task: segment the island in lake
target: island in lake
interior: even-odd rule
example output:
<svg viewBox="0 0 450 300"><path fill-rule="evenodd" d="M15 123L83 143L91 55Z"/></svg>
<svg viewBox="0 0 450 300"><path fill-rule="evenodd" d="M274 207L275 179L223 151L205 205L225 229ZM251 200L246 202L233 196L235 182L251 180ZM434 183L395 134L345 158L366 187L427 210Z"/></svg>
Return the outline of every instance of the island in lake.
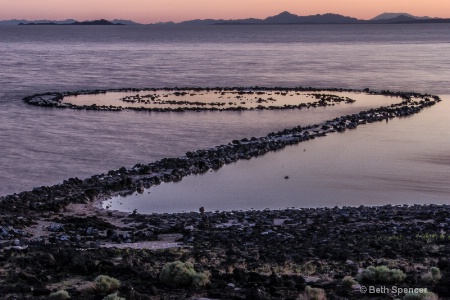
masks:
<svg viewBox="0 0 450 300"><path fill-rule="evenodd" d="M20 23L17 25L124 25L126 24L118 23L114 23L110 21L103 19L99 20L87 21L83 21L81 22L77 21L70 23L66 23L46 22L40 23L38 22Z"/></svg>

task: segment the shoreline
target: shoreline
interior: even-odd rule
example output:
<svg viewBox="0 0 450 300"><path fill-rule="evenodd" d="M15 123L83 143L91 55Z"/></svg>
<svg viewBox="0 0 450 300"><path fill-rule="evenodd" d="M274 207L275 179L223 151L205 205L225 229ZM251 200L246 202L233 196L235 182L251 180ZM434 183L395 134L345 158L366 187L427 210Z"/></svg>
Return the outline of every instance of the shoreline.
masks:
<svg viewBox="0 0 450 300"><path fill-rule="evenodd" d="M450 296L450 238L449 231L450 205L432 205L356 207L216 212L201 212L141 215L98 210L87 204L76 204L57 214L48 214L42 219L36 216L21 218L22 226L33 227L40 236L28 237L30 243L21 245L26 237L11 239L9 245L1 244L0 259L3 266L0 287L9 296L4 299L46 299L49 294L58 290L67 290L73 299L101 299L107 294L89 288L97 275L106 275L120 280L119 295L128 299L298 299L307 286L323 290L329 299L395 299L394 295L385 294L365 295L360 292L360 286L384 286L388 288L425 288L443 297ZM179 286L161 282L159 277L164 264L176 261L187 261L193 264L196 271L208 274L209 283L204 286ZM402 270L407 277L400 282L359 282L348 288L342 283L345 276L357 278L363 269L371 266L385 266ZM443 277L436 281L427 281L424 276L432 268L439 268ZM19 224L19 217L11 221ZM264 298L250 298L258 295Z"/></svg>
<svg viewBox="0 0 450 300"><path fill-rule="evenodd" d="M394 299L394 295L381 294L373 295L360 294L362 284L397 286L404 288L423 287L444 297L450 295L450 205L430 205L285 209L281 210L205 212L144 214L109 211L98 206L101 201L118 193L141 191L154 185L177 180L185 176L219 168L234 161L250 158L332 133L353 129L364 124L412 115L439 102L440 97L424 94L383 92L398 97L402 102L330 120L323 123L273 132L264 137L234 140L228 144L208 149L187 152L185 157L167 158L147 164L139 164L129 169L124 167L85 179L69 178L62 183L51 187L38 187L30 191L0 197L0 289L7 299L47 299L51 292L67 290L73 299L101 299L109 294L92 287L96 275L106 275L119 279L122 284L116 289L121 297L132 299L297 299L307 292L306 285L323 291L329 299L388 299ZM164 283L159 277L164 264L179 260L193 263L195 270L207 275L210 283L200 286L187 286ZM371 266L384 266L401 269L407 276L400 282L363 282L347 287L341 281L346 276L358 277L363 269ZM441 270L443 276L439 280L427 281L422 277L433 267Z"/></svg>

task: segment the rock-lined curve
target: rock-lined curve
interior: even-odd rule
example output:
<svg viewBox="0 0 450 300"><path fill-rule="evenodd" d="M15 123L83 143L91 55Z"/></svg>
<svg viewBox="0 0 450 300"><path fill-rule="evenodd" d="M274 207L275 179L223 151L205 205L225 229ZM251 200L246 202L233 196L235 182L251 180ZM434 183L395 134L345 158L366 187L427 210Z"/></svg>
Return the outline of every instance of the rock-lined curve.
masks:
<svg viewBox="0 0 450 300"><path fill-rule="evenodd" d="M343 276L356 276L358 270L373 265L394 265L407 273L407 278L399 287L416 286L424 271L437 266L444 273L441 280L434 282L420 282L420 286L425 287L443 297L450 297L449 229L450 205L358 207L219 212L213 213L203 211L173 214L131 214L93 209L92 201L106 198L113 194L126 191L134 192L164 181L178 180L184 176L205 171L239 159L246 159L337 131L344 131L365 124L414 114L441 101L438 96L413 93L397 93L386 91L382 94L401 97L403 102L333 119L319 124L273 132L263 137L238 140L214 148L192 151L181 157L164 159L147 164L139 164L130 169L122 168L85 179L71 178L58 185L36 188L31 191L0 197L0 257L1 267L0 290L12 299L45 299L59 287L67 289L72 299L99 299L105 296L89 288L80 289L79 283L92 281L97 275L105 274L118 279L124 284L119 293L129 299L194 299L191 295L202 295L216 299L297 299L307 285L323 289L331 299L363 299L359 289L347 289L342 284ZM196 269L210 272L210 284L200 288L181 287L176 289L159 281L159 274L164 264L175 260L194 261ZM171 245L182 242L183 248L164 250L132 249L134 245L155 245L154 240ZM130 246L125 249L104 247L119 243Z"/></svg>
<svg viewBox="0 0 450 300"><path fill-rule="evenodd" d="M348 129L354 129L363 124L377 122L392 118L408 116L419 112L424 108L434 105L441 100L438 96L409 92L401 92L383 91L375 92L365 89L366 93L399 97L402 102L336 118L322 123L303 127L299 126L276 132L271 132L267 136L246 138L232 141L226 145L217 146L213 148L187 152L185 156L173 158L166 158L147 164L138 164L131 168L123 167L117 170L111 170L106 174L94 175L86 179L71 178L56 186L35 188L31 191L0 197L0 204L5 211L17 212L40 211L58 211L71 203L83 203L98 199L106 199L117 193L131 193L135 191L142 192L146 188L165 182L177 181L188 175L202 173L210 169L219 169L224 165L243 159L248 159L265 154L266 152L279 150L288 145L296 144L326 135L335 132L342 132ZM296 88L300 91L323 91L323 89L303 88ZM85 93L105 93L107 90L85 91ZM256 88L264 90L287 90L280 88ZM139 91L136 89L108 90L111 91ZM61 98L71 93L64 93L57 96L55 101ZM332 91L354 91L356 90L332 89ZM24 99L28 102L36 97L35 95ZM55 97L53 93L40 94Z"/></svg>
<svg viewBox="0 0 450 300"><path fill-rule="evenodd" d="M338 103L352 103L356 101L353 99L320 92L353 92L356 90L344 89L325 89L305 88L301 87L297 88L278 88L280 87L268 88L255 87L247 88L240 87L224 88L198 88L184 87L182 88L153 88L137 89L131 88L100 90L84 90L72 92L50 92L28 96L23 99L27 104L44 107L64 108L82 110L114 111L131 110L139 111L170 112L201 111L233 111L256 110L297 109L315 107L322 107L334 105ZM223 102L205 102L191 101L161 100L156 104L175 105L185 105L182 107L151 107L139 106L141 107L110 105L81 105L70 103L62 103L65 97L84 95L92 95L105 94L111 92L155 92L162 91L173 92L174 96L187 95L186 91L203 92L235 92L240 95L251 94L260 95L270 92L282 93L293 92L315 92L309 95L319 100L306 103L297 104L275 105L265 106L261 104L255 107L247 107L235 104L231 107L222 107L227 103ZM119 99L125 103L136 103L149 104L156 99L151 95L138 95L134 96L126 96ZM260 98L256 103L269 102Z"/></svg>

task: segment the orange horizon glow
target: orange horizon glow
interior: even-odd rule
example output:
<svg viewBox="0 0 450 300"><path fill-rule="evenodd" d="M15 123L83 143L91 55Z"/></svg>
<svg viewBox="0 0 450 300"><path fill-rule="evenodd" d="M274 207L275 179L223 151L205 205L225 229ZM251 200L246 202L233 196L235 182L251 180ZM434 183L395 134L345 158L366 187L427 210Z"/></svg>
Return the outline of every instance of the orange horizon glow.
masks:
<svg viewBox="0 0 450 300"><path fill-rule="evenodd" d="M361 19L370 19L384 12L407 13L418 16L450 18L450 1L434 0L374 0L370 1L350 0L246 0L244 5L242 1L232 0L168 0L163 2L152 0L79 0L70 2L58 0L0 0L0 20L18 19L37 20L43 19L54 20L75 19L79 21L101 19L126 19L146 24L151 23L172 21L177 22L195 19L232 19L255 18L263 19L286 11L301 16L330 13L334 13Z"/></svg>

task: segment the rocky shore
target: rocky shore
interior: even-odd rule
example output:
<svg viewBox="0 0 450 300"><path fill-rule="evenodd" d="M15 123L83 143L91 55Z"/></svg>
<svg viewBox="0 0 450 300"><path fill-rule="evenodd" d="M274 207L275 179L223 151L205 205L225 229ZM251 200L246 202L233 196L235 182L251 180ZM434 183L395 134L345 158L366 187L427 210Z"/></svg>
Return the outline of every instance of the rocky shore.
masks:
<svg viewBox="0 0 450 300"><path fill-rule="evenodd" d="M106 294L92 287L95 277L105 275L118 279L121 285L115 290L125 299L324 299L326 298L300 298L307 286L323 290L328 299L401 299L404 295L384 294L365 294L360 291L362 286L382 286L404 288L425 288L446 299L450 296L450 239L449 233L450 206L411 206L355 207L269 211L238 211L211 213L207 212L153 215L127 214L90 209L81 204L83 210L78 210L71 206L59 213L31 214L25 217L9 214L8 220L2 219L1 273L0 288L4 299L47 299L50 294L59 290L66 290L73 299L103 299ZM164 265L176 261L191 262L197 271L207 275L208 282L201 286L186 286L161 282L160 275ZM405 278L398 282L360 282L347 286L343 277L350 276L354 278L369 266L385 266L403 271ZM442 275L436 280L429 280L426 275L431 268L437 268ZM33 236L34 230L40 233Z"/></svg>
<svg viewBox="0 0 450 300"><path fill-rule="evenodd" d="M320 124L293 128L271 133L264 137L235 140L226 145L186 153L183 157L163 159L159 161L111 171L85 179L71 178L58 185L36 188L31 191L0 197L0 292L5 299L42 299L64 297L55 293L65 290L72 299L102 299L113 292L126 299L323 299L396 299L404 296L390 293L360 293L361 288L367 285L408 288L426 288L442 297L450 297L449 283L449 234L450 206L414 206L354 207L315 209L297 209L278 211L259 211L207 212L202 208L197 212L178 214L163 214L141 215L136 212L129 214L98 209L98 202L120 193L143 192L145 188L165 182L180 180L184 176L207 171L241 159L247 159L312 139L355 128L363 124L412 115L440 101L437 96L414 93L382 91L377 93L402 98L399 103L333 119ZM161 274L165 264L178 261L192 263L195 269L190 271L202 274L203 282L197 285L190 281L167 282ZM405 275L391 280L361 276L363 268L382 266L398 270ZM121 281L115 288L101 289L93 280L100 275L107 275ZM430 277L430 272L439 268L439 276ZM350 276L358 281L350 282L346 276Z"/></svg>

